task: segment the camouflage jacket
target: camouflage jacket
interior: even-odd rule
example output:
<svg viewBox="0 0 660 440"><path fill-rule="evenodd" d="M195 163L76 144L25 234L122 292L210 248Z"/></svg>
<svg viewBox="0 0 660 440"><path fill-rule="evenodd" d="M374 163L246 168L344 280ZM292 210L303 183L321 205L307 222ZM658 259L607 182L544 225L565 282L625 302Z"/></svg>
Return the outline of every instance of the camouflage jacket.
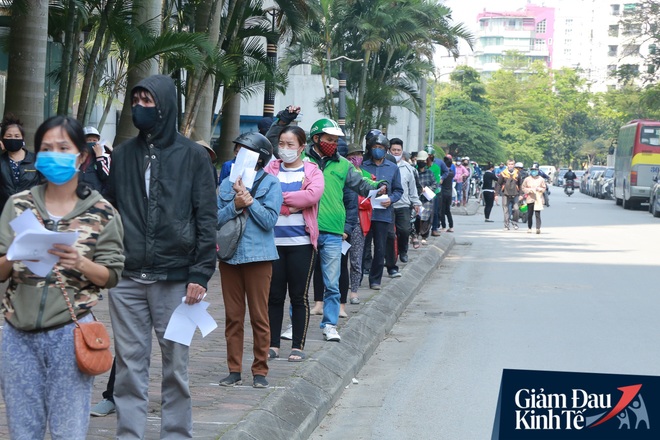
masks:
<svg viewBox="0 0 660 440"><path fill-rule="evenodd" d="M26 210L30 209L39 217L43 219L49 229L60 231L78 231L79 237L74 245L83 255L96 263L108 268L110 275L106 286L95 286L77 270L59 268L66 290L69 295L77 315L85 314L98 300L98 294L101 289L115 286L123 268L124 259L123 250L123 227L119 216L115 209L95 191L85 199L80 199L73 210L56 223L52 223L47 212L44 199L45 185L40 185L12 196L7 203L0 218L0 255L5 255L15 235L9 223ZM33 274L21 261L15 261L8 285L0 310L11 325L18 329L26 331L43 331L71 323L71 316L61 290L56 284L55 277L52 271L44 278Z"/></svg>

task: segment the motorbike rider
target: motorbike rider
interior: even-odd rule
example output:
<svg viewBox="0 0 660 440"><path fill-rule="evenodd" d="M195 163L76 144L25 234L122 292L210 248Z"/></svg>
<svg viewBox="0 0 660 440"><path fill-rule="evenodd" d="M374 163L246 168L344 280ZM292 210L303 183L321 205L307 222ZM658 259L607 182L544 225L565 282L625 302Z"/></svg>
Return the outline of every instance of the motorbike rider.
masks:
<svg viewBox="0 0 660 440"><path fill-rule="evenodd" d="M563 179L564 177L564 193L570 196L574 191L574 187L575 181L577 179L577 175L571 170L573 169L569 167L568 171L564 174Z"/></svg>

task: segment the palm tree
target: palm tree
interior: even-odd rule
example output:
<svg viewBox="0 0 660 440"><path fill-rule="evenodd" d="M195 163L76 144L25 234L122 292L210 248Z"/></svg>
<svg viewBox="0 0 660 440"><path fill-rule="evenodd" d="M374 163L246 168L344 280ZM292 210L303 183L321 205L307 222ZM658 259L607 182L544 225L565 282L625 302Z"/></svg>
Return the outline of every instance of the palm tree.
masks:
<svg viewBox="0 0 660 440"><path fill-rule="evenodd" d="M44 98L44 93L46 74L46 50L47 46L48 10L47 3L40 0L25 0L23 1L14 1L11 8L12 19L9 41L9 59L8 76L5 103L5 110L12 112L21 118L29 144L34 133L43 120L45 107Z"/></svg>

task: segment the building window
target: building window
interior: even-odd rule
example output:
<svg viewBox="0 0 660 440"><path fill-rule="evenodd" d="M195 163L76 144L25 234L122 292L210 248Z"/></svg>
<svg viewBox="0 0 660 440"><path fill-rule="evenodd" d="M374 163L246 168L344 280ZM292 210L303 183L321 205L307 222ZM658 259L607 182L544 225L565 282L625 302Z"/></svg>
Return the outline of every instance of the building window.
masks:
<svg viewBox="0 0 660 440"><path fill-rule="evenodd" d="M612 57L616 57L617 56L617 52L618 46L614 45L610 45L609 47L608 45L608 56Z"/></svg>
<svg viewBox="0 0 660 440"><path fill-rule="evenodd" d="M573 19L566 19L565 22L566 26L568 27L572 26L573 22Z"/></svg>
<svg viewBox="0 0 660 440"><path fill-rule="evenodd" d="M610 25L609 28L608 32L608 36L614 37L618 37L619 31L619 26L618 24L616 25Z"/></svg>
<svg viewBox="0 0 660 440"><path fill-rule="evenodd" d="M607 66L607 72L608 76L613 76L615 75L617 70L617 66L614 64Z"/></svg>
<svg viewBox="0 0 660 440"><path fill-rule="evenodd" d="M609 91L613 91L617 90L617 86L615 85L607 85L607 90Z"/></svg>
<svg viewBox="0 0 660 440"><path fill-rule="evenodd" d="M639 54L639 50L640 46L638 45L626 45L628 46L623 46L621 55L624 57L629 56L638 56Z"/></svg>
<svg viewBox="0 0 660 440"><path fill-rule="evenodd" d="M488 19L485 19L481 20L480 24L482 28L487 28L489 25L489 21Z"/></svg>
<svg viewBox="0 0 660 440"><path fill-rule="evenodd" d="M569 56L571 56L572 52L571 48L565 48L564 51L564 55L568 57Z"/></svg>
<svg viewBox="0 0 660 440"><path fill-rule="evenodd" d="M567 46L571 46L572 44L572 39L565 39L564 44Z"/></svg>
<svg viewBox="0 0 660 440"><path fill-rule="evenodd" d="M620 13L620 5L618 4L611 4L611 15L618 16Z"/></svg>
<svg viewBox="0 0 660 440"><path fill-rule="evenodd" d="M540 34L545 34L546 32L546 20L543 20L536 24L536 32Z"/></svg>
<svg viewBox="0 0 660 440"><path fill-rule="evenodd" d="M623 12L625 15L634 13L636 9L636 4L634 3L627 3L629 4L624 4L623 11Z"/></svg>
<svg viewBox="0 0 660 440"><path fill-rule="evenodd" d="M623 28L622 35L627 36L635 35L640 35L641 33L641 24L637 23L634 24L626 23Z"/></svg>

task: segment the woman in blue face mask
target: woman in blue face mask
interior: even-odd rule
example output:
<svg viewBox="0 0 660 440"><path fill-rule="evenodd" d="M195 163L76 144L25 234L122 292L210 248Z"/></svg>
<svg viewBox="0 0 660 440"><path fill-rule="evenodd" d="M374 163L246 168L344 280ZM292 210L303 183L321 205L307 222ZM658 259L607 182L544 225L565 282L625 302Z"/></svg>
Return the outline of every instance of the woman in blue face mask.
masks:
<svg viewBox="0 0 660 440"><path fill-rule="evenodd" d="M94 319L90 309L97 303L100 290L116 286L124 265L122 224L114 208L95 191L79 189L77 169L85 157L85 136L79 123L70 117L56 116L45 121L35 133L36 167L47 179L46 183L10 197L0 217L0 282L9 280L0 309L8 325L4 325L0 353L0 383L5 403L10 438L44 438L46 426L50 427L52 437L78 439L86 438L90 412L93 377L80 371L76 362L73 336L75 315L78 322L88 322ZM49 230L61 232L77 231L77 239L72 245L54 244L48 253L56 257L54 265L43 272L30 261L8 260L8 250L15 238L13 220L27 211L32 212L38 222ZM45 256L39 255L39 261L44 262Z"/></svg>
<svg viewBox="0 0 660 440"><path fill-rule="evenodd" d="M535 216L536 220L536 234L541 234L541 211L543 208L543 194L547 188L545 180L539 174L539 169L537 164L534 164L530 170L530 176L525 179L522 184L522 192L528 207L528 233L532 233L533 219Z"/></svg>

